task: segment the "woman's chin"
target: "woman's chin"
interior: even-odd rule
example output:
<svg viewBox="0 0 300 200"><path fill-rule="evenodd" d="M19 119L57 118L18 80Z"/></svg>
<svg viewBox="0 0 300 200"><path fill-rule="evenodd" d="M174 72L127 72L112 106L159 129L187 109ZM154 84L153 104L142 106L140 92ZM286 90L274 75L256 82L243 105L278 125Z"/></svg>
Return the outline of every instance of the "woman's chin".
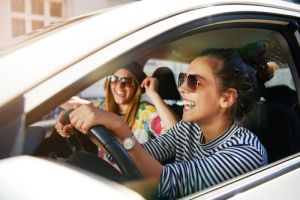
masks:
<svg viewBox="0 0 300 200"><path fill-rule="evenodd" d="M184 112L182 118L183 121L188 122L192 122L193 121L190 115L189 114Z"/></svg>
<svg viewBox="0 0 300 200"><path fill-rule="evenodd" d="M190 110L188 111L184 111L183 113L182 120L189 123L194 123L198 121L199 120L198 113L194 114L196 113L194 113Z"/></svg>
<svg viewBox="0 0 300 200"><path fill-rule="evenodd" d="M124 98L115 98L115 102L118 104L124 104L126 101L126 99Z"/></svg>

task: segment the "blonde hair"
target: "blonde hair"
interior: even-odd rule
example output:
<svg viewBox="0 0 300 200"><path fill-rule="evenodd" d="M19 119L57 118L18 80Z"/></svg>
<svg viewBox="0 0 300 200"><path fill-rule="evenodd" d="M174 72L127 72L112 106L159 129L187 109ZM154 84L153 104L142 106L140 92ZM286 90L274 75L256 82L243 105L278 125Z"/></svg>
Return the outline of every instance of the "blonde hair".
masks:
<svg viewBox="0 0 300 200"><path fill-rule="evenodd" d="M123 118L126 124L131 128L134 126L135 120L139 105L140 99L142 92L142 90L138 81L136 77L134 76L132 76L134 83L135 88L136 88L134 97L133 98L129 105L129 108ZM113 95L111 91L110 85L108 79L106 79L104 86L104 88L106 92L105 105L104 109L111 112L116 113L118 113L118 108L117 104L114 99Z"/></svg>

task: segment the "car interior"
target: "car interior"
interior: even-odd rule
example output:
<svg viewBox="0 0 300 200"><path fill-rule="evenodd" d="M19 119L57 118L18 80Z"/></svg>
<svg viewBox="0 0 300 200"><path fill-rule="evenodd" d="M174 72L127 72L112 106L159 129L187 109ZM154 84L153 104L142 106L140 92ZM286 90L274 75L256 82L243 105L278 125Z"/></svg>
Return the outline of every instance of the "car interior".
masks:
<svg viewBox="0 0 300 200"><path fill-rule="evenodd" d="M144 66L144 71L153 71L166 67L171 70L174 74L168 74L167 70L158 71L153 75L161 82L167 81L169 87L164 87L166 84L159 88L160 94L167 100L172 100L170 104L175 113L182 117L182 106L176 84L179 72L184 70L190 61L194 58L203 50L207 48L237 48L250 43L258 41L270 41L270 47L268 53L274 60L279 65L275 76L272 80L266 83L265 88L260 101L256 103L253 109L249 115L242 123L257 135L265 147L268 153L270 163L300 151L300 137L299 133L300 127L299 92L297 92L294 82L296 78L292 75L295 71L295 65L286 40L281 34L273 30L253 28L226 28L222 29L200 31L194 30L186 34L180 35L174 39L166 41L148 50L135 60ZM88 137L76 133L67 139L62 138L57 134L53 128L49 131L35 123L27 128L27 136L24 150L24 154L32 155L40 157L44 157L61 162L66 162L119 182L125 181L127 179L108 166L106 162L97 158L97 148ZM49 116L54 117L53 112L58 110L55 107L48 115L44 117L45 121L49 120ZM140 176L135 174L132 179ZM99 91L104 88L98 88Z"/></svg>

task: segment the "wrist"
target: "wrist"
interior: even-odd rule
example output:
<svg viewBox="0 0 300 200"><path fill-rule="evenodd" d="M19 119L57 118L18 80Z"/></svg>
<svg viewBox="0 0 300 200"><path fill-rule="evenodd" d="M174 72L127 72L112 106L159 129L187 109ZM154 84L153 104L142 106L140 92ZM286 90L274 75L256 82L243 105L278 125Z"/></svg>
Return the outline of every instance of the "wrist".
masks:
<svg viewBox="0 0 300 200"><path fill-rule="evenodd" d="M110 129L114 132L115 136L120 140L118 141L123 141L123 139L127 137L131 137L132 135L131 129L128 126L120 116L116 115L114 120L110 120L110 122L112 125Z"/></svg>
<svg viewBox="0 0 300 200"><path fill-rule="evenodd" d="M132 150L135 146L137 141L133 133L132 132L132 136L126 137L123 139L122 143L124 147L127 151Z"/></svg>
<svg viewBox="0 0 300 200"><path fill-rule="evenodd" d="M154 91L148 94L148 95L151 99L153 101L157 99L157 98L161 98L160 97L156 91Z"/></svg>

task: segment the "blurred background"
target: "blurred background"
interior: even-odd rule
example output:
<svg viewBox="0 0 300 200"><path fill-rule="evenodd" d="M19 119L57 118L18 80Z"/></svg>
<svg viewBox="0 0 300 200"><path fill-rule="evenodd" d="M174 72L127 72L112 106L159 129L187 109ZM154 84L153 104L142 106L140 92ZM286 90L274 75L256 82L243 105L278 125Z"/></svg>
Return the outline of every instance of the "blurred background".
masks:
<svg viewBox="0 0 300 200"><path fill-rule="evenodd" d="M138 0L0 0L0 50L6 48L12 42L11 40L17 38L22 35L39 29L50 24L63 19L69 18L87 13L101 9L119 5L136 1ZM285 0L291 2L300 3L300 0Z"/></svg>
<svg viewBox="0 0 300 200"><path fill-rule="evenodd" d="M10 44L12 39L15 39L24 34L37 30L54 22L80 15L101 9L135 1L136 0L0 0L0 50L4 48Z"/></svg>

